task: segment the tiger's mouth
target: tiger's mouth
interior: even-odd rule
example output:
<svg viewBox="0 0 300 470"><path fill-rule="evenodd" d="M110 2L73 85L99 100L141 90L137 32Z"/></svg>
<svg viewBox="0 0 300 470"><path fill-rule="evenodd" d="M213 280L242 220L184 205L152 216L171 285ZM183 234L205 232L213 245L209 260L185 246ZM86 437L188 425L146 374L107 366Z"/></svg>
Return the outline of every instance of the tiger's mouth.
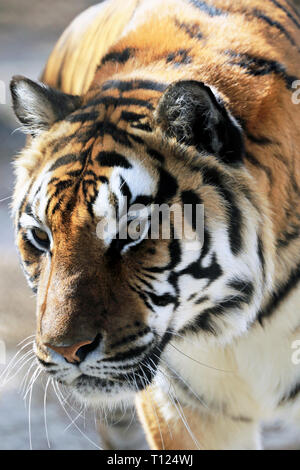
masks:
<svg viewBox="0 0 300 470"><path fill-rule="evenodd" d="M77 395L81 395L81 397L86 399L93 398L99 398L103 397L107 398L118 395L121 401L124 396L125 396L134 394L148 387L151 383L157 373L158 365L150 367L146 361L148 359L144 359L143 364L129 372L126 373L108 376L107 378L99 377L91 375L82 374L74 380L68 387Z"/></svg>
<svg viewBox="0 0 300 470"><path fill-rule="evenodd" d="M114 402L126 402L126 400L131 398L137 393L145 389L151 384L157 373L159 365L159 358L156 353L158 349L156 346L150 354L141 358L137 358L138 365L134 367L120 366L113 374L109 373L106 377L102 374L98 376L82 373L71 382L67 387L72 394L79 400L92 406L105 403L110 404Z"/></svg>
<svg viewBox="0 0 300 470"><path fill-rule="evenodd" d="M87 360L78 365L66 363L66 365L58 364L48 364L43 361L40 361L46 370L54 380L63 385L79 399L92 404L96 404L100 402L113 400L117 401L121 401L148 387L152 382L156 375L158 370L162 354L166 346L172 337L171 333L167 333L158 341L154 341L149 347L145 354L139 354L127 361L123 361L103 360L92 362Z"/></svg>

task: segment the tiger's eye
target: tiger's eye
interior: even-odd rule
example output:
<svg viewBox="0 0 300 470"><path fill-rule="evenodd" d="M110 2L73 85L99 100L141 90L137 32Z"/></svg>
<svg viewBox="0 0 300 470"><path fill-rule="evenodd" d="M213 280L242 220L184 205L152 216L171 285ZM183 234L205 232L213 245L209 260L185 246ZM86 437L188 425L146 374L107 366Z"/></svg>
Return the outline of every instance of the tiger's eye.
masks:
<svg viewBox="0 0 300 470"><path fill-rule="evenodd" d="M46 232L38 228L34 228L33 230L32 228L32 234L36 242L42 247L46 249L48 249L50 245L50 241L48 236Z"/></svg>

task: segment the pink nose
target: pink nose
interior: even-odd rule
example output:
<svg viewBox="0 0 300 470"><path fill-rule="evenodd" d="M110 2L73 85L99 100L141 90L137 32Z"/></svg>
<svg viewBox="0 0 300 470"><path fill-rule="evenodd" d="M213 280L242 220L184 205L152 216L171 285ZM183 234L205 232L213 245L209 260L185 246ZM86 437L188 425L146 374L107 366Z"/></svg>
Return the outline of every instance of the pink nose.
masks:
<svg viewBox="0 0 300 470"><path fill-rule="evenodd" d="M82 362L88 353L95 348L86 347L93 344L95 340L91 341L83 341L75 344L71 346L63 346L59 347L51 345L52 344L47 343L46 346L53 350L65 358L68 362L73 364Z"/></svg>

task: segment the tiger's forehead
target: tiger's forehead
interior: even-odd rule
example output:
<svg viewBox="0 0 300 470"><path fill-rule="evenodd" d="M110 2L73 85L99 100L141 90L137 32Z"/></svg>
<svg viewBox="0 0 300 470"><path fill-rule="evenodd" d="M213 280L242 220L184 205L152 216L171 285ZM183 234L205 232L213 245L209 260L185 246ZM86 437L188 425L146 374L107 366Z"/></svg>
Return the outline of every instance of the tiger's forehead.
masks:
<svg viewBox="0 0 300 470"><path fill-rule="evenodd" d="M145 160L151 158L143 148L137 143L129 147L115 142L112 136L108 135L101 140L96 137L89 139L88 144L83 146L76 152L69 152L63 153L55 159L50 160L34 183L30 191L29 202L33 207L40 220L48 226L59 213L59 217L66 220L69 214L75 211L74 216L81 220L88 218L93 219L102 213L101 206L107 204L107 200L114 197L119 199L124 196L129 198L128 204L139 195L153 195L155 188L155 167L149 172L149 162L145 166ZM101 191L103 185L106 189Z"/></svg>
<svg viewBox="0 0 300 470"><path fill-rule="evenodd" d="M157 172L155 168L163 163L165 157L146 142L153 141L153 114L161 95L168 85L155 81L127 77L119 80L109 80L87 94L81 107L68 116L65 120L56 124L34 144L39 154L40 165L34 170L31 187L28 193L28 202L32 204L40 219L47 223L58 213L63 217L75 210L80 211L80 219L94 216L102 210L98 208L102 201L98 196L101 185L109 185L113 193L120 193L120 189L134 197L144 192L149 195L154 190L153 181Z"/></svg>
<svg viewBox="0 0 300 470"><path fill-rule="evenodd" d="M101 92L93 90L87 94L81 107L66 118L64 122L58 126L45 142L45 152L49 159L55 159L52 171L60 167L78 162L79 166L85 161L92 163L96 161L100 162L99 151L104 148L108 155L114 156L114 161L122 166L127 165L123 154L138 154L142 152L140 146L144 147L145 143L140 133L151 133L152 129L153 112L160 97L167 85L147 80L131 79L124 80L108 80L101 86ZM115 151L118 146L120 151ZM107 163L107 158L102 161Z"/></svg>

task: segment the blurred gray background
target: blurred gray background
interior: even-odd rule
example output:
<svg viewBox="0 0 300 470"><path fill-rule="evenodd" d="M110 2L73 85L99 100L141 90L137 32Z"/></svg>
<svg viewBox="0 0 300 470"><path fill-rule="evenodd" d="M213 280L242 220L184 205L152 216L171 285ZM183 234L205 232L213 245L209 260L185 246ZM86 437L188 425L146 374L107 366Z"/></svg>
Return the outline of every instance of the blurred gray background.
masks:
<svg viewBox="0 0 300 470"><path fill-rule="evenodd" d="M62 31L77 14L86 8L98 2L89 0L74 0L67 2L60 0L47 1L43 0L0 0L0 79L6 84L6 104L0 104L0 341L5 340L7 351L7 361L15 353L17 344L25 338L34 333L34 299L31 292L26 285L18 261L13 241L13 232L9 206L13 185L12 159L24 145L24 136L18 131L13 132L18 126L12 114L8 87L11 76L15 74L22 74L32 78L38 78L51 50ZM33 449L44 449L48 447L44 418L44 384L42 379L33 389L29 424L28 395L26 410L24 401L18 389L27 368L27 364L14 378L18 365L10 371L12 378L4 388L0 388L0 449L29 449L29 426L31 430ZM94 417L79 416L72 425L55 396L50 390L47 396L47 424L51 449L92 449L97 447L90 441L100 444L95 428ZM276 446L284 447L288 437L285 432L283 437L277 438ZM75 410L67 409L73 420L77 415ZM0 364L0 377L5 367ZM272 444L268 442L267 447L271 448ZM300 4L300 0L294 2Z"/></svg>

